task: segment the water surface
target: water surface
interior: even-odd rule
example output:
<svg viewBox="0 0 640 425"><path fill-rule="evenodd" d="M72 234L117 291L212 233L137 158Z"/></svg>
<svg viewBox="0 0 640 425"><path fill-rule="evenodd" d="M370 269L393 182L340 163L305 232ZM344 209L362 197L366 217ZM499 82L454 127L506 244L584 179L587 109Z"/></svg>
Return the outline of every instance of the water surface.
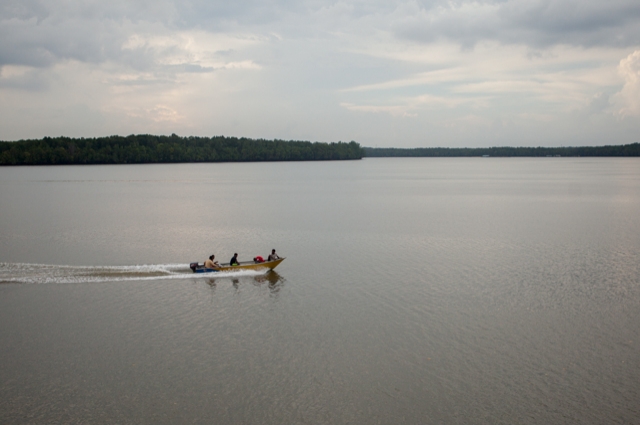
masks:
<svg viewBox="0 0 640 425"><path fill-rule="evenodd" d="M640 199L640 162L635 159L589 158L374 158L347 162L145 165L0 168L0 349L0 423L209 423L534 424L636 423L640 421ZM272 247L288 258L272 273L192 275L187 264L212 254L225 263L237 251L243 260L268 253Z"/></svg>

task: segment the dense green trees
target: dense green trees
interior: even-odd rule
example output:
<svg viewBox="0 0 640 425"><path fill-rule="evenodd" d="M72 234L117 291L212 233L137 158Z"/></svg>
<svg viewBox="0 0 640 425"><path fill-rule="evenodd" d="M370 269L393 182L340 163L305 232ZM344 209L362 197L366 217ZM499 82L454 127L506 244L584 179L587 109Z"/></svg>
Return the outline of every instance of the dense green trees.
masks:
<svg viewBox="0 0 640 425"><path fill-rule="evenodd" d="M214 137L180 137L174 134L170 136L138 135L89 138L47 137L37 140L23 140L15 142L0 142L0 165L106 164L141 163L212 162L342 160L360 159L364 156L371 157L474 157L481 156L504 157L585 156L640 156L640 143L624 145L589 147L558 147L554 148L536 147L447 148L361 148L357 142L321 143L317 142L253 139L218 136Z"/></svg>
<svg viewBox="0 0 640 425"><path fill-rule="evenodd" d="M170 136L138 135L75 139L66 137L52 138L48 137L38 140L23 140L15 142L0 142L0 165L43 165L66 164L108 164L141 163L214 162L250 161L292 161L361 159L364 151L357 142L321 143L317 142L252 139L218 136L210 138L206 137L180 137L174 134Z"/></svg>
<svg viewBox="0 0 640 425"><path fill-rule="evenodd" d="M504 157L534 157L557 156L570 156L574 157L581 156L640 156L640 143L612 146L580 147L502 147L480 148L415 148L411 149L393 148L364 148L366 157L477 157L481 156Z"/></svg>

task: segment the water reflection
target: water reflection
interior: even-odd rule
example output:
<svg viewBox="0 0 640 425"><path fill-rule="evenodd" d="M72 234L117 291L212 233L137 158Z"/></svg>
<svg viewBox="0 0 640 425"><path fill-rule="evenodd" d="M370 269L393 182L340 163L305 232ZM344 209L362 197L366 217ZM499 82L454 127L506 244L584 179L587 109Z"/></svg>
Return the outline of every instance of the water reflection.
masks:
<svg viewBox="0 0 640 425"><path fill-rule="evenodd" d="M274 286L285 282L285 279L274 270L271 270L265 274L254 277L254 280L259 283L269 282L269 286Z"/></svg>
<svg viewBox="0 0 640 425"><path fill-rule="evenodd" d="M216 280L213 278L209 278L208 280L207 278L205 282L211 287L213 293L216 289L217 288L216 284Z"/></svg>
<svg viewBox="0 0 640 425"><path fill-rule="evenodd" d="M285 281L283 277L273 270L272 270L263 275L253 277L255 281L258 286L267 283L271 294L276 295L284 285Z"/></svg>
<svg viewBox="0 0 640 425"><path fill-rule="evenodd" d="M266 284L269 289L271 294L275 294L278 293L286 281L283 277L273 270L272 270L264 274L255 276L252 277L252 285L259 287ZM221 283L229 280L229 276L226 277L208 278L204 281L215 291L218 283ZM239 289L241 279L236 277L231 278L232 285L235 289ZM248 280L251 278L247 277L246 278L242 278L242 280Z"/></svg>

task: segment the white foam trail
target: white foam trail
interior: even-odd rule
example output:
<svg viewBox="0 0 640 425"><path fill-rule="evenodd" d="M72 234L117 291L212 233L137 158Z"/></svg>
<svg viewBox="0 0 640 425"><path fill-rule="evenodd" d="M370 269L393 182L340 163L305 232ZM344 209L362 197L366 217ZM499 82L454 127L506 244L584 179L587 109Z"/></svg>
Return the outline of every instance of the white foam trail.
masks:
<svg viewBox="0 0 640 425"><path fill-rule="evenodd" d="M264 275L264 271L245 270L199 274L193 273L186 264L150 264L123 266L77 266L19 263L0 263L0 283L27 283L36 284L59 283L92 283L126 281L161 280L170 279L217 278L232 277L253 276Z"/></svg>

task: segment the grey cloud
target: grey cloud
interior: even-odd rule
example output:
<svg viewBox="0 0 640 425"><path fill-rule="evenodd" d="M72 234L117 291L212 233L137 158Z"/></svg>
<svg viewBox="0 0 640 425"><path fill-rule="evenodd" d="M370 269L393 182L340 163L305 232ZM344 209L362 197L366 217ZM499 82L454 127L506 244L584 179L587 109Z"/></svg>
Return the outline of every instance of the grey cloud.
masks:
<svg viewBox="0 0 640 425"><path fill-rule="evenodd" d="M61 0L0 0L0 21L7 21L15 19L24 20L36 18L38 22L50 18L59 24L69 20L100 20L104 19L115 20L122 20L127 19L134 22L141 20L154 21L164 21L175 15L174 0L139 0L135 1L117 0L111 0L107 2L94 1L72 2Z"/></svg>
<svg viewBox="0 0 640 425"><path fill-rule="evenodd" d="M68 2L60 0L24 0L22 1L0 1L0 66L9 64L39 67L47 67L59 61L72 59L92 63L99 63L109 59L119 59L128 55L121 47L131 33L133 27L142 23L157 22L166 27L175 15L174 2L145 0L131 2L120 0L114 0L107 2L90 1L82 2Z"/></svg>
<svg viewBox="0 0 640 425"><path fill-rule="evenodd" d="M60 60L74 59L79 61L96 63L118 54L121 45L125 39L122 33L109 22L73 21L67 21L63 24L57 24L46 21L40 23L32 19L29 20L14 20L2 23L0 27L0 37L3 41L0 45L0 65L13 64L40 67L46 67Z"/></svg>
<svg viewBox="0 0 640 425"><path fill-rule="evenodd" d="M91 63L98 63L111 60L127 64L137 69L148 69L159 55L172 52L143 47L130 50L121 48L129 36L137 32L170 36L176 29L201 29L205 31L218 32L241 26L246 22L256 25L277 20L279 12L288 7L295 9L297 3L291 0L263 2L255 0L245 0L236 2L193 0L180 1L172 0L148 0L128 1L124 0L73 2L58 0L0 1L0 65L24 65L36 67L47 67L59 61L74 60Z"/></svg>
<svg viewBox="0 0 640 425"><path fill-rule="evenodd" d="M593 96L593 97L583 111L589 114L599 114L607 110L610 106L610 95L604 92L600 92Z"/></svg>
<svg viewBox="0 0 640 425"><path fill-rule="evenodd" d="M50 82L48 77L40 70L29 70L23 74L19 75L2 78L0 78L0 89L16 89L21 91L36 92L42 92L46 90L50 87Z"/></svg>
<svg viewBox="0 0 640 425"><path fill-rule="evenodd" d="M211 26L215 29L227 26L230 24L264 24L278 19L278 15L284 9L298 7L296 2L292 1L259 1L255 0L223 1L192 0L181 3L178 9L179 19L176 24L183 27L201 26L204 27Z"/></svg>
<svg viewBox="0 0 640 425"><path fill-rule="evenodd" d="M40 20L48 16L49 12L48 8L41 0L24 0L22 1L0 0L0 16L2 20L19 19L25 19L36 18Z"/></svg>
<svg viewBox="0 0 640 425"><path fill-rule="evenodd" d="M519 43L538 48L560 43L583 46L604 45L628 46L640 44L640 3L636 0L555 0L504 0L500 1L424 0L356 0L339 2L316 0L239 0L234 2L202 0L123 0L70 2L62 0L0 0L0 66L9 64L45 67L67 59L97 64L109 60L140 70L154 70L163 55L171 54L170 48L139 46L134 49L122 49L129 36L135 33L143 33L169 36L177 29L198 29L211 32L237 31L260 34L275 32L289 38L305 39L323 37L332 31L364 34L389 29L401 38L430 42L444 38L470 48L480 40L496 40L503 43ZM184 72L210 72L194 68L184 65Z"/></svg>
<svg viewBox="0 0 640 425"><path fill-rule="evenodd" d="M504 1L466 2L451 3L447 6L429 4L423 7L413 16L402 17L392 22L392 29L401 37L424 42L430 42L440 39L448 39L470 47L482 40L495 40L506 44L515 43L541 47L558 44L567 44L587 47L599 45L610 46L632 46L640 43L640 3L635 0L613 0L604 2L597 0L508 0Z"/></svg>
<svg viewBox="0 0 640 425"><path fill-rule="evenodd" d="M232 1L189 0L179 3L178 13L182 22L188 26L213 24L224 26L225 24L234 23L242 25L265 25L270 23L279 22L289 16L305 25L309 23L310 16L320 11L332 8L338 8L347 11L350 18L357 19L372 15L389 14L403 1L399 0L349 0L345 1L323 0L242 0ZM423 3L428 5L437 4L445 0L436 0L438 1Z"/></svg>

